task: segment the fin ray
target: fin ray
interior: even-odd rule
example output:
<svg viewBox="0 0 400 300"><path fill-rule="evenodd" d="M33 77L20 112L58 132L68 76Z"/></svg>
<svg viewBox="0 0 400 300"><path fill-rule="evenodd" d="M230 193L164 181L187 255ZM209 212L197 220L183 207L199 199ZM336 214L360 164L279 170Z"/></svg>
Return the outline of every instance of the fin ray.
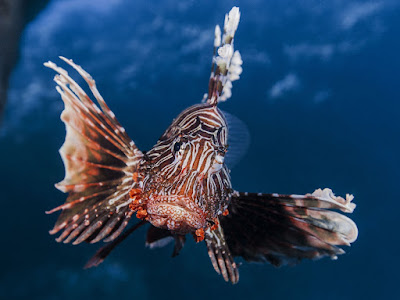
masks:
<svg viewBox="0 0 400 300"><path fill-rule="evenodd" d="M139 184L134 180L133 175L136 171L138 163L143 155L137 148L106 104L98 91L94 81L91 76L71 60L60 57L71 66L83 77L100 106L100 108L93 102L85 92L68 74L65 70L50 62L44 64L58 73L54 79L57 84L56 88L65 104L65 108L61 115L61 119L66 125L66 137L60 152L65 168L65 178L55 186L60 190L69 194L65 203L47 212L62 211L54 227L49 233L54 234L63 230L57 241L67 243L76 240L72 244L78 244L84 241L91 242L96 242L102 239L113 240L124 230L132 214L128 207L129 201L129 190Z"/></svg>
<svg viewBox="0 0 400 300"><path fill-rule="evenodd" d="M339 210L345 212L352 212L355 206L350 202L353 197L348 195L345 199L334 196L330 189L324 190L316 190L313 194L299 195L293 195L242 193L235 192L228 210L229 214L220 218L221 225L225 233L226 241L233 256L240 256L249 261L268 261L274 265L289 264L296 264L304 258L316 259L326 256L333 258L345 252L339 246L348 245L356 240L358 232L355 223L349 218L334 210Z"/></svg>
<svg viewBox="0 0 400 300"><path fill-rule="evenodd" d="M205 234L205 241L207 246L208 252L209 257L214 268L216 272L222 276L226 282L230 282L234 284L238 282L239 278L239 274L238 267L234 260L231 252L227 244L222 227L219 224L215 230L206 229Z"/></svg>

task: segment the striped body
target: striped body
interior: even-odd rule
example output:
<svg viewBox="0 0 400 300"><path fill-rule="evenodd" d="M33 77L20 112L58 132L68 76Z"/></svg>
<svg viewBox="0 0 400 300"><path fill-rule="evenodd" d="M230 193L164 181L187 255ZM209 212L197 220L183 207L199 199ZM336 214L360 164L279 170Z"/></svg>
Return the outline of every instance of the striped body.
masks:
<svg viewBox="0 0 400 300"><path fill-rule="evenodd" d="M224 163L224 157L228 147L227 140L227 123L221 111L215 106L208 104L199 104L188 108L177 117L152 149L145 154L140 164L138 177L143 178L143 185L141 197L147 200L146 208L149 221L155 226L168 229L178 233L183 234L213 225L217 216L227 208L232 190L228 170Z"/></svg>

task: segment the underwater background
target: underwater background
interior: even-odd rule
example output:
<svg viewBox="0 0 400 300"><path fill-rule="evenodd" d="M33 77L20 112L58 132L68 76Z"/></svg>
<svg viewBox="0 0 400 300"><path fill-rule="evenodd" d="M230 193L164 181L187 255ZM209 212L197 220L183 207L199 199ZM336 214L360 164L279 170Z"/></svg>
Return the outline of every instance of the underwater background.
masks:
<svg viewBox="0 0 400 300"><path fill-rule="evenodd" d="M41 11L31 18L21 35L18 60L10 76L7 100L0 129L0 158L1 244L0 299L267 299L394 299L399 297L400 237L398 227L400 203L398 194L400 170L400 1L304 0L189 1L175 0L134 1L124 0L52 0L38 1ZM204 243L197 244L190 238L179 256L171 259L172 245L151 251L144 246L145 230L141 229L124 242L98 268L83 270L83 265L102 244L73 246L56 243L49 233L58 215L45 215L45 211L63 203L67 196L54 188L54 183L62 180L65 171L58 151L64 140L65 128L59 118L63 105L53 82L54 72L44 67L43 62L51 60L64 67L58 55L70 57L93 76L102 95L139 148L148 151L179 111L200 101L207 90L211 61L215 25L220 24L233 5L239 6L242 14L234 46L241 52L244 63L241 79L233 84L233 97L220 107L244 121L251 133L251 143L246 155L231 172L234 188L240 191L305 194L329 186L337 195L354 194L357 208L351 216L359 228L359 239L337 260L305 261L294 267L275 268L270 265L244 263L240 268L240 282L236 285L227 284L212 268ZM83 85L83 80L67 67L74 79Z"/></svg>

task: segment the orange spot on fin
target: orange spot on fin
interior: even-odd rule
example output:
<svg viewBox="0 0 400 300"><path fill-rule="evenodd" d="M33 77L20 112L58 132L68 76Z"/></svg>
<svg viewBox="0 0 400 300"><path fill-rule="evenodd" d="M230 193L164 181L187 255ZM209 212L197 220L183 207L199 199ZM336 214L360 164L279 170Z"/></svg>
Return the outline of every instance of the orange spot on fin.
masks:
<svg viewBox="0 0 400 300"><path fill-rule="evenodd" d="M141 189L135 188L133 190L132 188L129 192L130 199L131 198L133 198L139 195L142 191Z"/></svg>
<svg viewBox="0 0 400 300"><path fill-rule="evenodd" d="M146 218L148 214L146 210L144 209L139 209L137 212L136 216L137 218L142 220Z"/></svg>
<svg viewBox="0 0 400 300"><path fill-rule="evenodd" d="M135 182L138 182L138 172L133 173L133 176L132 177Z"/></svg>
<svg viewBox="0 0 400 300"><path fill-rule="evenodd" d="M210 227L210 230L216 230L218 228L219 224L219 223L218 219L215 219L214 221L214 225Z"/></svg>
<svg viewBox="0 0 400 300"><path fill-rule="evenodd" d="M203 241L204 239L204 229L202 228L200 228L196 230L194 236L195 241L198 242Z"/></svg>

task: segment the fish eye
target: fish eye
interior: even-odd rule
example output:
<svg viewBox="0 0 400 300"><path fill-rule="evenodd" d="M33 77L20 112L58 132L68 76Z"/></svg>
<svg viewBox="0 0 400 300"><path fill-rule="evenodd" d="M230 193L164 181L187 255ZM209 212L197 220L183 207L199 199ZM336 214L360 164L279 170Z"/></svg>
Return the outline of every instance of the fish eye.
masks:
<svg viewBox="0 0 400 300"><path fill-rule="evenodd" d="M176 142L174 145L174 152L178 152L180 150L182 143L180 142Z"/></svg>

